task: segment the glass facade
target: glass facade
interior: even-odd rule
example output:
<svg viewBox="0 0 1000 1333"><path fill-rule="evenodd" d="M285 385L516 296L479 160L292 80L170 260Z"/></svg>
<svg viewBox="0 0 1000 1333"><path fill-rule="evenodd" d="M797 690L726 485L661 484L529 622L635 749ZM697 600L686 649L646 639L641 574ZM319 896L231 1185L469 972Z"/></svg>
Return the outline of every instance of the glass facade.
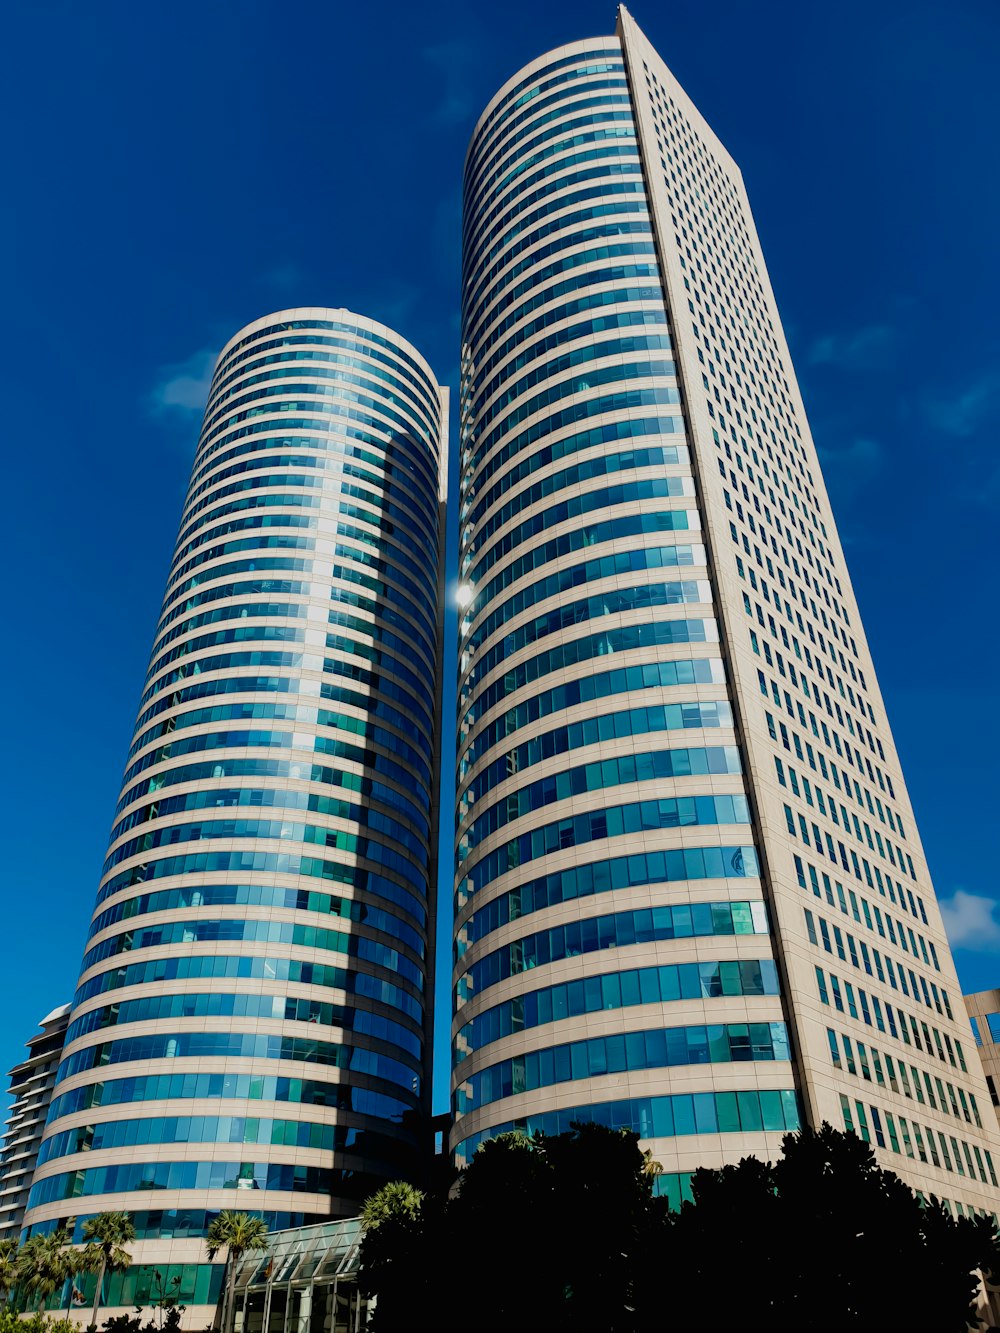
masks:
<svg viewBox="0 0 1000 1333"><path fill-rule="evenodd" d="M752 1061L760 1083L794 1099L794 1076L733 709L718 645L718 610L675 353L622 47L612 39L565 48L527 68L494 100L473 136L466 164L460 465L460 573L467 602L460 625L452 1140L462 1158L481 1139L514 1124L555 1125L559 1107L622 1107L639 1095L666 1107L679 1066L688 1092L712 1105L734 1062ZM728 940L726 959L699 967L692 942ZM659 1115L643 1131L674 1138L680 1131Z"/></svg>
<svg viewBox="0 0 1000 1333"><path fill-rule="evenodd" d="M267 1253L248 1255L237 1272L235 1287L235 1325L246 1333L355 1333L368 1326L368 1302L358 1291L361 1239L359 1218L311 1226L303 1226L271 1236Z"/></svg>
<svg viewBox="0 0 1000 1333"><path fill-rule="evenodd" d="M429 1099L436 848L444 498L447 467L447 397L418 353L390 329L344 311L301 309L258 320L226 345L215 370L129 753L27 1217L34 1231L104 1209L124 1208L143 1218L135 1265L191 1260L190 1304L205 1304L218 1285L199 1238L220 1208L248 1208L282 1222L351 1214L380 1181L418 1171Z"/></svg>
<svg viewBox="0 0 1000 1333"><path fill-rule="evenodd" d="M664 1167L664 1192L679 1201L694 1168L778 1153L783 1129L826 1121L860 1134L919 1191L964 1211L988 1211L999 1144L985 1107L993 1090L970 1055L956 975L739 168L622 5L615 36L564 46L522 68L492 99L474 130L465 163L459 497L459 641L451 1145L461 1162L486 1138L513 1127L557 1132L587 1118L635 1127ZM993 1034L988 1010L976 1013L980 1041Z"/></svg>
<svg viewBox="0 0 1000 1333"><path fill-rule="evenodd" d="M622 6L616 36L567 45L523 68L490 101L469 144L464 183L457 529L459 590L451 1040L451 1150L460 1164L486 1139L513 1128L555 1134L587 1121L635 1129L664 1168L659 1190L677 1203L698 1166L778 1154L784 1132L826 1120L857 1133L917 1190L967 1212L988 1210L997 1186L996 1076L984 1081L739 169ZM112 1285L111 1304L149 1298L148 1272L177 1276L192 1327L206 1325L222 1268L205 1262L204 1232L221 1208L251 1210L275 1226L304 1226L243 1266L237 1286L244 1331L358 1328L357 1222L342 1222L382 1180L418 1176L431 1103L448 397L419 353L388 328L345 311L298 308L256 320L225 345L214 374L148 664L24 1220L30 1234L123 1208L137 1219L135 1264ZM976 1042L997 1044L997 999L973 1012Z"/></svg>

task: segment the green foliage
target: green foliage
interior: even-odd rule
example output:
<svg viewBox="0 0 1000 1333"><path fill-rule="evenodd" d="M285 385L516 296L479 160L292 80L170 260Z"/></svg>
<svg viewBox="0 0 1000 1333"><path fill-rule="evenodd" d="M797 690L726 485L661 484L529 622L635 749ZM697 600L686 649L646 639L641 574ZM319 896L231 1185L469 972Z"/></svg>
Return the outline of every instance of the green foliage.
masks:
<svg viewBox="0 0 1000 1333"><path fill-rule="evenodd" d="M18 1247L18 1241L14 1238L6 1238L0 1241L0 1297L6 1299L17 1280L15 1264Z"/></svg>
<svg viewBox="0 0 1000 1333"><path fill-rule="evenodd" d="M0 1333L80 1333L78 1325L64 1317L47 1317L37 1312L22 1318L10 1306L0 1309Z"/></svg>
<svg viewBox="0 0 1000 1333"><path fill-rule="evenodd" d="M130 1315L124 1314L110 1317L103 1326L105 1333L141 1333L142 1327L142 1308L137 1306L134 1313Z"/></svg>
<svg viewBox="0 0 1000 1333"><path fill-rule="evenodd" d="M653 1198L652 1181L635 1135L588 1124L559 1137L505 1135L484 1144L462 1176L459 1189L451 1197L427 1195L416 1213L401 1212L366 1231L362 1251L362 1287L379 1298L373 1321L374 1333L391 1333L412 1327L414 1310L437 1310L442 1328L465 1320L459 1309L450 1308L457 1297L464 1308L471 1290L476 1304L467 1319L481 1332L570 1328L576 1333L617 1333L642 1327L634 1307L638 1290L644 1285L649 1237L657 1233L657 1219L667 1220L666 1208ZM464 1254L469 1269L459 1291L440 1260L447 1252Z"/></svg>
<svg viewBox="0 0 1000 1333"><path fill-rule="evenodd" d="M213 1260L223 1247L232 1255L240 1257L246 1252L261 1251L267 1248L267 1226L262 1218L248 1213L231 1210L222 1210L209 1226L206 1241L209 1260Z"/></svg>
<svg viewBox="0 0 1000 1333"><path fill-rule="evenodd" d="M677 1264L689 1277L676 1315L693 1320L704 1307L699 1291L710 1289L722 1273L739 1288L741 1318L777 1333L808 1327L816 1333L856 1333L893 1320L899 1303L914 1304L904 1321L909 1329L940 1333L964 1333L977 1285L972 1269L995 1267L997 1251L992 1222L953 1219L941 1205L922 1205L898 1176L879 1167L870 1147L853 1135L839 1132L825 1124L817 1131L807 1129L783 1139L782 1159L773 1165L750 1158L716 1171L697 1171L691 1183L695 1204L685 1204L671 1229L671 1243Z"/></svg>
<svg viewBox="0 0 1000 1333"><path fill-rule="evenodd" d="M19 1304L25 1300L36 1305L36 1320L42 1320L35 1333L48 1328L42 1313L47 1303L60 1296L66 1283L82 1272L98 1273L92 1327L96 1328L103 1279L106 1272L124 1271L131 1263L131 1256L121 1244L135 1239L135 1229L129 1213L107 1212L91 1218L84 1224L83 1235L88 1244L82 1249L73 1248L71 1230L63 1227L46 1234L35 1234L18 1249L16 1241L0 1241L0 1288L8 1295L16 1286ZM78 1333L79 1326L70 1320L56 1320L52 1327ZM23 1333L32 1320L19 1320L17 1333Z"/></svg>
<svg viewBox="0 0 1000 1333"><path fill-rule="evenodd" d="M135 1227L131 1215L122 1211L106 1211L86 1220L83 1226L83 1238L86 1243L78 1258L79 1269L97 1273L92 1320L92 1326L96 1328L100 1306L102 1302L104 1278L108 1272L120 1272L126 1270L131 1262L131 1254L123 1247L136 1239Z"/></svg>
<svg viewBox="0 0 1000 1333"><path fill-rule="evenodd" d="M123 1252L121 1248L135 1240L136 1234L134 1223L130 1214L123 1211L105 1211L84 1221L82 1232L84 1241L99 1246L110 1257L119 1251L123 1256L117 1267L126 1268L131 1261L131 1257Z"/></svg>
<svg viewBox="0 0 1000 1333"><path fill-rule="evenodd" d="M147 1266L146 1270L152 1273L151 1293L155 1298L153 1305L153 1310L164 1311L173 1311L177 1309L182 1311L187 1307L179 1305L179 1291L181 1283L181 1275L175 1275L166 1282L161 1271Z"/></svg>
<svg viewBox="0 0 1000 1333"><path fill-rule="evenodd" d="M264 1251L268 1246L268 1232L266 1224L260 1216L232 1210L222 1210L210 1225L205 1239L209 1261L213 1260L222 1248L227 1250L227 1277L221 1322L222 1333L227 1333L234 1319L235 1282L240 1261L245 1253Z"/></svg>
<svg viewBox="0 0 1000 1333"><path fill-rule="evenodd" d="M66 1281L80 1271L81 1261L79 1253L70 1247L71 1235L67 1229L61 1228L47 1234L35 1234L18 1251L14 1260L14 1274L18 1288L34 1301L40 1314L49 1298L60 1290Z"/></svg>
<svg viewBox="0 0 1000 1333"><path fill-rule="evenodd" d="M562 1328L584 1333L659 1333L666 1324L685 1329L735 1326L777 1333L869 1333L899 1320L913 1333L965 1333L977 1285L974 1269L1000 1271L1000 1248L991 1223L953 1218L941 1206L923 1206L899 1177L879 1167L869 1146L828 1126L784 1137L781 1160L773 1164L750 1157L719 1170L698 1170L692 1181L694 1200L673 1215L653 1192L656 1167L633 1133L580 1124L558 1137L506 1135L484 1143L462 1175L457 1189L420 1193L397 1181L366 1203L361 1289L377 1297L373 1333L410 1333L419 1315L443 1328L466 1322L480 1333L540 1333ZM462 1255L462 1283L457 1283L443 1256Z"/></svg>
<svg viewBox="0 0 1000 1333"><path fill-rule="evenodd" d="M424 1194L405 1181L396 1181L388 1183L364 1202L361 1216L363 1229L367 1232L372 1230L384 1222L405 1219L413 1222L417 1219Z"/></svg>
<svg viewBox="0 0 1000 1333"><path fill-rule="evenodd" d="M103 1327L104 1333L179 1333L181 1317L185 1307L174 1305L157 1319L151 1317L144 1325L142 1319L142 1307L136 1306L133 1315L113 1316L106 1321Z"/></svg>

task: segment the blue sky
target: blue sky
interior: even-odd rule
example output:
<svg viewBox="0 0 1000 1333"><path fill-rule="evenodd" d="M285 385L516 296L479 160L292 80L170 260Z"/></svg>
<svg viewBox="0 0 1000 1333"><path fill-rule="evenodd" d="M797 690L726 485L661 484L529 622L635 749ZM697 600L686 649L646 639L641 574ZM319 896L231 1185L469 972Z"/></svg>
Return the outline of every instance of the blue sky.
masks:
<svg viewBox="0 0 1000 1333"><path fill-rule="evenodd" d="M464 147L482 105L520 65L562 42L613 31L615 6L593 0L359 5L253 0L106 0L92 7L58 0L7 7L0 64L2 145L0 386L5 418L4 566L16 613L8 616L3 655L2 874L5 932L0 1069L14 1064L38 1018L72 993L214 353L243 322L290 304L344 305L393 325L424 351L445 383L457 384L460 190ZM771 3L636 0L633 13L743 168L931 866L946 909L966 990L1000 984L1000 918L996 869L998 722L996 703L1000 384L995 147L1000 11L991 0Z"/></svg>

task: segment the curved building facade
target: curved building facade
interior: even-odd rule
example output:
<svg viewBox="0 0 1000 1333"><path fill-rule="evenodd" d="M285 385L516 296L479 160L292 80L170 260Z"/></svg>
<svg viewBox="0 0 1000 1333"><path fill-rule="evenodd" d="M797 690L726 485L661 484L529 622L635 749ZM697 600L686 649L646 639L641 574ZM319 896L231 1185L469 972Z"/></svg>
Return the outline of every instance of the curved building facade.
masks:
<svg viewBox="0 0 1000 1333"><path fill-rule="evenodd" d="M447 397L419 352L389 328L342 310L300 308L257 319L227 343L216 366L117 807L26 1221L33 1230L115 1208L134 1214L138 1235L132 1271L111 1281L110 1305L148 1303L146 1264L182 1279L179 1292L195 1322L215 1296L222 1269L205 1264L203 1235L210 1220L223 1207L261 1212L273 1228L350 1215L377 1183L419 1170L430 1091L443 519L447 465Z"/></svg>
<svg viewBox="0 0 1000 1333"><path fill-rule="evenodd" d="M651 1139L658 1161L677 1161L676 1135L756 1134L765 1153L799 1121L790 1053L723 653L702 516L623 54L615 39L565 46L525 68L491 101L474 134L466 163L461 468L461 575L469 599L460 633L455 1060L456 1146L463 1159L483 1137L516 1122L559 1130L599 1103L603 1114Z"/></svg>
<svg viewBox="0 0 1000 1333"><path fill-rule="evenodd" d="M467 150L464 203L459 555L463 617L459 631L452 1148L463 1163L483 1139L513 1127L556 1133L588 1118L635 1129L664 1169L659 1188L680 1200L696 1167L777 1154L785 1131L826 1120L861 1134L912 1186L961 1209L994 1210L996 1141L981 1071L969 1045L955 973L738 167L622 6L616 36L565 45L524 67L488 103Z"/></svg>

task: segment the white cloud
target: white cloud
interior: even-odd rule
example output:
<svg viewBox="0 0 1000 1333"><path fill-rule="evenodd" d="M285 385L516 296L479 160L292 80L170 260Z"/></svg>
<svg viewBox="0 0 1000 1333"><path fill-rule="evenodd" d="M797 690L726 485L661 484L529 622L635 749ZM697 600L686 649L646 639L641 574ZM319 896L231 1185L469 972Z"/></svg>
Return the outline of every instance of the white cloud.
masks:
<svg viewBox="0 0 1000 1333"><path fill-rule="evenodd" d="M872 438L858 436L845 446L834 448L823 446L819 452L825 475L832 489L836 489L840 495L854 495L872 484L884 467L885 453L881 444Z"/></svg>
<svg viewBox="0 0 1000 1333"><path fill-rule="evenodd" d="M169 411L185 414L199 414L204 410L218 353L216 349L203 349L189 356L184 362L163 367L156 383L150 394L150 400L154 411L160 413Z"/></svg>
<svg viewBox="0 0 1000 1333"><path fill-rule="evenodd" d="M1000 371L990 368L952 394L938 394L925 398L923 405L926 419L931 426L959 438L965 438L975 434L986 421L1000 410Z"/></svg>
<svg viewBox="0 0 1000 1333"><path fill-rule="evenodd" d="M1000 946L1000 921L997 917L998 902L994 898L957 889L951 899L942 899L939 903L947 934L952 948L978 952L993 952Z"/></svg>
<svg viewBox="0 0 1000 1333"><path fill-rule="evenodd" d="M481 66L482 54L479 39L470 33L446 38L441 42L423 49L419 54L430 69L430 81L437 95L436 102L432 103L431 119L433 123L449 127L471 121L477 108L477 94L472 74Z"/></svg>
<svg viewBox="0 0 1000 1333"><path fill-rule="evenodd" d="M879 442L867 437L858 437L846 448L836 452L835 457L854 471L860 471L870 474L880 469L884 461L884 450Z"/></svg>
<svg viewBox="0 0 1000 1333"><path fill-rule="evenodd" d="M813 365L828 364L851 370L882 369L891 360L896 340L896 333L890 326L879 324L866 327L853 334L833 334L817 339L807 354L807 361Z"/></svg>

